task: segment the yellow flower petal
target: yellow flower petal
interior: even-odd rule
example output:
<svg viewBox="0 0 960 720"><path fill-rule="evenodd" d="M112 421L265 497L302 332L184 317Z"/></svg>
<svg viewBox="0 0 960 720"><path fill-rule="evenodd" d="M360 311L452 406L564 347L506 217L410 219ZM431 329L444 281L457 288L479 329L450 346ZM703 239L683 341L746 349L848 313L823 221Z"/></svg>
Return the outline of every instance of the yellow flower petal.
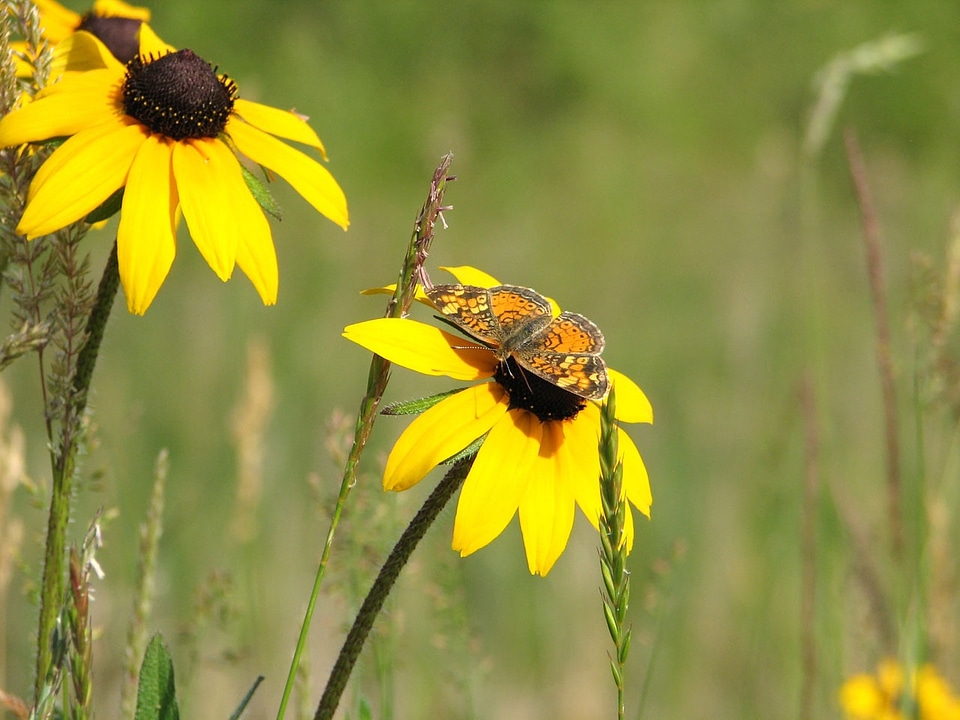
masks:
<svg viewBox="0 0 960 720"><path fill-rule="evenodd" d="M362 295L387 294L392 295L396 289L396 283L376 288L371 288L360 291ZM415 289L415 300L426 304L433 307L422 287L418 284Z"/></svg>
<svg viewBox="0 0 960 720"><path fill-rule="evenodd" d="M625 518L623 534L623 542L626 546L626 550L628 554L632 551L634 543L635 531L633 514L631 506L629 503L625 505Z"/></svg>
<svg viewBox="0 0 960 720"><path fill-rule="evenodd" d="M648 474L640 454L631 438L621 427L618 431L618 442L619 450L622 456L623 472L623 478L622 482L623 490L630 502L644 515L649 518L651 505L653 501Z"/></svg>
<svg viewBox="0 0 960 720"><path fill-rule="evenodd" d="M860 720L872 720L877 717L879 713L885 709L886 702L874 678L865 674L858 674L848 679L841 688L839 694L839 702L845 713L851 717Z"/></svg>
<svg viewBox="0 0 960 720"><path fill-rule="evenodd" d="M455 455L489 430L506 412L505 391L494 383L486 383L466 389L447 398L420 415L405 430L395 444L387 460L383 481L384 489L402 491L417 483L439 463Z"/></svg>
<svg viewBox="0 0 960 720"><path fill-rule="evenodd" d="M610 380L616 387L616 416L619 421L633 423L653 423L653 411L651 403L641 389L627 376L615 370L608 368L607 372Z"/></svg>
<svg viewBox="0 0 960 720"><path fill-rule="evenodd" d="M128 171L135 155L146 138L145 130L138 124L111 123L101 124L73 136L55 151L40 168L31 184L27 206L16 231L31 238L53 232L86 216L125 183Z"/></svg>
<svg viewBox="0 0 960 720"><path fill-rule="evenodd" d="M119 17L140 20L144 22L149 22L151 15L150 10L144 7L134 6L120 0L95 0L92 8L93 14L102 17Z"/></svg>
<svg viewBox="0 0 960 720"><path fill-rule="evenodd" d="M599 443L600 425L600 409L593 403L588 403L576 418L561 422L565 441L562 450L570 455L570 465L577 470L571 481L577 504L594 527L599 530L599 519L601 512Z"/></svg>
<svg viewBox="0 0 960 720"><path fill-rule="evenodd" d="M283 110L262 104L238 98L234 103L234 112L249 124L266 133L298 142L316 148L326 158L324 146L316 133L304 119L292 112Z"/></svg>
<svg viewBox="0 0 960 720"><path fill-rule="evenodd" d="M531 413L521 410L511 410L494 425L480 449L461 491L454 526L452 547L464 557L487 545L502 532L515 514L531 480L530 469L537 456L542 436L542 423Z"/></svg>
<svg viewBox="0 0 960 720"><path fill-rule="evenodd" d="M141 315L148 309L169 271L176 253L176 217L178 198L172 168L172 141L157 135L151 135L141 146L132 163L126 185L118 230L118 263L129 312Z"/></svg>
<svg viewBox="0 0 960 720"><path fill-rule="evenodd" d="M342 333L344 337L396 364L427 375L445 376L458 380L476 380L491 377L496 367L496 358L492 352L430 325L404 318L380 318L347 326Z"/></svg>
<svg viewBox="0 0 960 720"><path fill-rule="evenodd" d="M33 73L33 64L25 59L31 53L25 41L10 41L9 45L12 51L12 58L15 64L15 68L16 77L21 78L31 77Z"/></svg>
<svg viewBox="0 0 960 720"><path fill-rule="evenodd" d="M139 32L140 48L140 55L146 57L152 56L157 57L161 57L166 54L176 52L176 48L168 44L161 39L145 21L140 27Z"/></svg>
<svg viewBox="0 0 960 720"><path fill-rule="evenodd" d="M461 266L449 267L441 266L440 269L451 273L456 279L459 284L466 285L471 285L486 288L490 288L502 284L492 276L482 271L471 266Z"/></svg>
<svg viewBox="0 0 960 720"><path fill-rule="evenodd" d="M571 465L569 452L565 451L565 440L560 422L547 422L542 425L543 435L538 454L529 472L530 477L525 493L520 501L519 512L522 535L529 569L532 574L546 575L566 547L574 523L575 499L572 484L577 469Z"/></svg>
<svg viewBox="0 0 960 720"><path fill-rule="evenodd" d="M72 135L105 122L120 123L120 114L112 94L104 89L112 84L117 93L123 77L109 68L81 73L71 73L39 93L34 101L0 119L0 148L47 140L56 137Z"/></svg>
<svg viewBox="0 0 960 720"><path fill-rule="evenodd" d="M595 403L589 403L573 421L564 421L563 426L566 447L570 452L572 466L576 468L573 485L577 503L594 528L599 530L599 519L601 514L599 445L600 423L600 409ZM618 442L623 468L623 483L622 490L628 501L649 518L652 499L647 472L636 446L626 433L621 428L618 432ZM624 533L628 551L632 549L634 536L634 524L632 514L628 505Z"/></svg>
<svg viewBox="0 0 960 720"><path fill-rule="evenodd" d="M123 73L123 64L118 61L101 41L89 32L81 31L69 36L55 46L51 70L51 76L55 78L68 71L83 72L95 70L111 69L118 73Z"/></svg>
<svg viewBox="0 0 960 720"><path fill-rule="evenodd" d="M51 43L57 43L65 39L79 27L82 19L79 14L52 0L35 0L35 4L40 11L42 19L41 23L43 30L43 34Z"/></svg>
<svg viewBox="0 0 960 720"><path fill-rule="evenodd" d="M236 158L222 142L212 139L189 139L174 143L173 164L183 214L194 242L209 265L222 280L229 280L235 265L239 235L246 232L235 213L234 196L239 193L249 194Z"/></svg>
<svg viewBox="0 0 960 720"><path fill-rule="evenodd" d="M440 266L440 270L447 271L453 275L459 284L472 285L489 288L501 284L491 276L471 266L448 267ZM362 295L383 294L393 294L397 285L393 283L386 286L360 291ZM433 305L425 293L422 286L418 284L415 291L415 299L433 308Z"/></svg>
<svg viewBox="0 0 960 720"><path fill-rule="evenodd" d="M930 664L924 664L916 673L914 695L922 718L940 718L954 720L959 717L960 703L953 697L951 689L946 680L938 675L934 666Z"/></svg>
<svg viewBox="0 0 960 720"><path fill-rule="evenodd" d="M233 114L227 122L226 133L235 142L239 151L255 162L275 172L282 177L319 212L345 229L349 226L347 203L343 191L326 168L313 159L242 120Z"/></svg>
<svg viewBox="0 0 960 720"><path fill-rule="evenodd" d="M236 260L237 264L252 283L265 305L273 305L277 302L279 280L278 261L269 223L262 209L254 197L243 179L242 174L237 172L233 183L233 187L230 191L230 206L239 230L237 237ZM234 154L222 142L213 141L225 159L230 158L235 168L239 169L239 165Z"/></svg>
<svg viewBox="0 0 960 720"><path fill-rule="evenodd" d="M906 674L902 666L896 659L890 658L885 658L878 664L877 675L879 686L886 695L891 698L897 697L902 691L906 683Z"/></svg>
<svg viewBox="0 0 960 720"><path fill-rule="evenodd" d="M257 236L245 236L240 238L237 248L237 264L253 284L265 305L273 305L277 302L279 280L278 263L275 247L270 235L269 225L265 233ZM256 209L265 225L266 221L257 205Z"/></svg>

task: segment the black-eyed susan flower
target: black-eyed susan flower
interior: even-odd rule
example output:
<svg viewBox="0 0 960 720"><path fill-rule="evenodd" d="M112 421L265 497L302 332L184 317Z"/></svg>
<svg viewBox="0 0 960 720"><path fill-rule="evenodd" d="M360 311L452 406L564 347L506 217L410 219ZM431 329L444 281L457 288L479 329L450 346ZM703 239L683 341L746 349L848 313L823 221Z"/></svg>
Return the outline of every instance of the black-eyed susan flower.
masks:
<svg viewBox="0 0 960 720"><path fill-rule="evenodd" d="M939 674L933 665L927 664L912 672L907 672L897 660L887 658L879 663L875 675L860 673L852 676L845 681L839 692L839 702L847 717L853 720L960 720L960 698L955 695L946 681Z"/></svg>
<svg viewBox="0 0 960 720"><path fill-rule="evenodd" d="M39 92L34 101L0 120L0 147L67 137L40 168L30 187L27 206L16 231L30 238L48 234L84 218L124 187L117 239L120 276L130 312L141 314L147 310L168 273L175 255L177 218L181 210L193 240L207 262L222 280L228 280L236 264L249 277L265 304L274 304L278 290L277 260L269 224L245 180L238 153L284 178L318 211L345 229L348 224L347 200L334 178L321 164L273 136L325 151L317 135L300 115L239 98L236 84L190 50L176 50L161 42L145 23L140 31L140 54L124 66L93 36L81 31L60 44L70 58L68 69L83 67L86 72L67 72L62 79Z"/></svg>
<svg viewBox="0 0 960 720"><path fill-rule="evenodd" d="M150 9L134 6L120 0L96 0L88 12L81 14L67 8L54 0L33 0L41 15L41 26L44 40L55 46L77 31L86 30L102 40L118 60L125 63L132 59L138 52L136 37L140 24L150 22ZM25 42L11 43L18 56L17 75L26 76L31 73L31 65L24 60L28 49Z"/></svg>
<svg viewBox="0 0 960 720"><path fill-rule="evenodd" d="M481 381L438 402L415 419L401 435L388 457L383 480L385 490L404 490L419 482L430 470L484 437L460 494L454 527L452 547L464 557L487 545L501 533L518 512L529 571L545 576L563 552L572 529L576 505L597 528L601 510L599 448L600 412L593 383L563 385L553 373L531 373L528 363L517 362L517 357L408 318L385 318L349 325L343 336L396 364L429 375L443 375L461 381ZM623 465L623 486L626 497L642 514L649 516L652 499L647 472L635 444L621 428L618 435ZM605 367L606 382L616 386L618 421L651 423L654 417L648 399L632 379ZM499 285L493 277L463 266L451 271L466 286L492 288ZM629 507L626 516L626 544L633 546L633 519ZM560 316L553 302L550 317Z"/></svg>

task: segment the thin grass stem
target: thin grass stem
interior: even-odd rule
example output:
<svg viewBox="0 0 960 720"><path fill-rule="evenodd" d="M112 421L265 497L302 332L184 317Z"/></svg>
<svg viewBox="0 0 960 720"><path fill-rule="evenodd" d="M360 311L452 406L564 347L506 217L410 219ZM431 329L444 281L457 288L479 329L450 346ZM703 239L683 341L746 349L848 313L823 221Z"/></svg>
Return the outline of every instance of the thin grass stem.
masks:
<svg viewBox="0 0 960 720"><path fill-rule="evenodd" d="M133 617L129 626L124 656L120 698L120 717L126 720L133 720L136 709L136 696L139 668L149 643L148 621L151 616L156 577L159 543L163 530L163 517L166 482L169 470L169 452L163 448L155 461L152 493L146 519L140 528L140 536L138 574L134 596Z"/></svg>
<svg viewBox="0 0 960 720"><path fill-rule="evenodd" d="M813 708L814 694L817 682L816 603L817 581L817 512L820 487L820 433L812 379L808 375L803 378L800 395L800 402L805 431L804 461L805 465L801 527L802 578L800 615L802 676L800 700L800 720L809 720L814 717Z"/></svg>
<svg viewBox="0 0 960 720"><path fill-rule="evenodd" d="M310 595L276 718L282 720L293 689L325 571L330 555L336 530L348 497L357 479L357 467L373 427L379 406L389 379L390 362L374 354L368 375L367 390L361 401L353 443L346 462L338 496ZM422 268L434 236L434 228L443 211L447 209L442 203L447 182L454 179L447 174L453 157L449 154L443 157L432 178L427 199L418 215L397 282L397 286L385 313L387 317L401 317L407 314L414 299L417 284L425 279Z"/></svg>
<svg viewBox="0 0 960 720"><path fill-rule="evenodd" d="M346 638L332 670L326 687L317 708L314 720L329 720L333 717L352 671L375 620L400 573L426 532L463 482L472 466L475 454L455 463L425 502L403 533L386 560L365 599Z"/></svg>
<svg viewBox="0 0 960 720"><path fill-rule="evenodd" d="M887 510L892 554L895 561L900 561L903 555L904 537L902 510L902 483L900 471L900 446L893 362L890 349L891 339L888 315L880 229L867 178L866 170L855 131L850 127L843 132L847 158L860 212L870 288L876 328L876 354L880 378L885 431Z"/></svg>

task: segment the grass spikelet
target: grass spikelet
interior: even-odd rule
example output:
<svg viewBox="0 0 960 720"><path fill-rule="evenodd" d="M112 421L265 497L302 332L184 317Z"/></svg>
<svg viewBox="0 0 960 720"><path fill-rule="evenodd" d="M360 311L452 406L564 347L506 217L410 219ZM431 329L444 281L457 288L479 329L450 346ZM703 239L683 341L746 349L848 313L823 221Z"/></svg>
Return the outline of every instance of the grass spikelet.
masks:
<svg viewBox="0 0 960 720"><path fill-rule="evenodd" d="M619 457L617 432L615 392L612 388L601 410L601 434L599 447L601 471L600 479L601 499L600 535L601 539L600 564L603 582L602 595L604 616L615 650L610 659L611 670L618 693L617 716L621 720L624 716L624 669L629 651L632 627L626 622L630 591L629 574L626 569L627 546L625 541L626 513L626 502L622 488L622 464Z"/></svg>

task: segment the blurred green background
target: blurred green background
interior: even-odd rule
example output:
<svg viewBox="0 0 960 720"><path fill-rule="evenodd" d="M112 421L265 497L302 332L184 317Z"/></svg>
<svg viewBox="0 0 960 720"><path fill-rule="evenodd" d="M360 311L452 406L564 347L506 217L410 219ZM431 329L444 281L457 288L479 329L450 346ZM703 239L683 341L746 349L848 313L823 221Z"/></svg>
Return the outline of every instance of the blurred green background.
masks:
<svg viewBox="0 0 960 720"><path fill-rule="evenodd" d="M241 272L225 285L208 269L182 228L174 270L145 317L130 317L118 301L94 381L95 437L73 527L78 538L98 506L117 511L106 527L94 615L103 633L95 649L98 716L113 717L137 560L137 529L146 514L154 459L162 447L171 455L153 627L164 633L178 669L185 717L227 717L257 673L267 676L247 716L273 718L338 486L337 413L350 425L366 381L369 356L339 337L344 325L382 314L383 299L358 292L393 280L434 169L443 153L454 152L447 223L434 243L428 266L474 264L506 282L532 287L596 321L606 334L608 363L635 378L654 404L656 424L629 429L648 465L654 495L653 520L639 522L632 568L634 643L628 667L627 717L644 717L793 718L799 713L801 689L801 525L805 469L799 387L811 377L820 436L816 621L815 716L839 717L835 691L846 673L870 669L883 652L856 579L850 537L832 498L842 495L880 559L885 547L883 428L872 316L858 214L839 131L832 131L820 155L803 160L800 144L815 97L813 77L836 54L892 32L919 33L925 52L886 73L854 78L837 123L858 130L883 234L908 488L921 479L915 419L914 252L942 261L960 191L960 7L952 2L725 1L712 3L439 2L169 1L153 4L153 27L170 44L191 48L237 81L241 96L308 114L350 203L351 228L346 234L319 216L282 181L271 186L286 215L273 229L282 273L279 303L265 309ZM450 549L451 507L420 550L381 623L349 707L354 718L360 692L383 718L579 718L615 716L594 534L581 515L565 555L545 579L528 576L516 522L491 546L462 561ZM400 497L378 490L383 458L406 421L381 418L332 560L335 570L311 634L309 707L316 701L359 594L435 479ZM238 459L232 430L245 390L250 347L262 349L273 399L264 429L262 484L247 536L237 533ZM4 689L25 693L32 676L34 609L22 591L38 569L45 515L21 492L14 511L26 523L21 568L10 585ZM34 362L26 359L3 374L28 437L28 471L38 481L48 476ZM388 401L445 390L451 383L396 369ZM95 269L101 267L110 244L109 229L88 236ZM395 695L393 710L379 701L378 664ZM939 657L946 675L960 680L957 652Z"/></svg>

